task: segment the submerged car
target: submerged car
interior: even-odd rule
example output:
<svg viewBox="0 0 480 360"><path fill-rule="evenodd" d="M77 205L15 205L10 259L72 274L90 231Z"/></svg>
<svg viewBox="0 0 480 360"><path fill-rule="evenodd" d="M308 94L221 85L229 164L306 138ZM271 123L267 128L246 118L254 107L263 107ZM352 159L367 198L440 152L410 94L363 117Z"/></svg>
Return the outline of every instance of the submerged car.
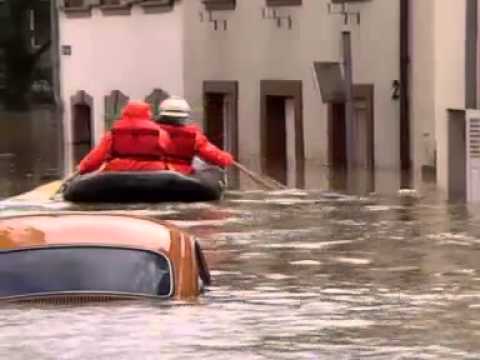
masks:
<svg viewBox="0 0 480 360"><path fill-rule="evenodd" d="M105 214L65 213L61 214L45 214L23 215L0 218L0 301L17 302L47 301L58 302L95 301L142 298L163 298L186 299L198 296L204 286L210 283L209 271L201 247L195 239L166 223L143 217L133 217L129 215Z"/></svg>

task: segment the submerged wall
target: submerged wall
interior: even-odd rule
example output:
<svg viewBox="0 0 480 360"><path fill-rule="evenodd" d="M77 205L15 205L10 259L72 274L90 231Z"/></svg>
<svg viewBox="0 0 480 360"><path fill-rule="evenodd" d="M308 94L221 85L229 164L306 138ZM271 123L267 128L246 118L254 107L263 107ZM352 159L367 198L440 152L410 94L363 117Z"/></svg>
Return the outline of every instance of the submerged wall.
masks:
<svg viewBox="0 0 480 360"><path fill-rule="evenodd" d="M186 35L185 93L196 109L198 118L202 120L202 81L239 80L239 128L240 160L255 169L260 169L260 80L301 80L303 84L303 113L305 150L308 187L325 187L328 161L328 130L327 105L322 103L312 68L314 61L342 61L341 31L347 29L352 31L354 74L354 83L374 85L374 153L376 168L396 171L399 167L399 102L392 99L392 82L399 79L399 0L368 1L350 6L352 11L358 10L361 15L361 24L357 25L353 16L351 25L344 27L343 16L328 14L328 0L304 0L302 6L282 7L277 10L281 17L292 16L292 29L288 29L286 19L279 28L275 20L262 18L262 10L265 6L265 0L238 1L235 11L212 12L213 19L227 20L227 30L214 31L213 24L201 20L199 13L205 12L200 0L186 3Z"/></svg>
<svg viewBox="0 0 480 360"><path fill-rule="evenodd" d="M183 2L177 2L173 10L156 13L145 13L140 6L133 6L129 15L106 15L98 8L92 8L91 16L81 17L70 17L61 11L59 22L60 46L71 45L71 55L61 55L61 71L62 97L65 105L64 113L67 159L67 167L71 168L72 118L69 99L81 89L93 97L94 139L97 143L104 130L104 119L105 115L104 96L109 95L112 90L120 90L132 99L143 99L156 88L160 88L172 94L184 95L183 65L184 51Z"/></svg>

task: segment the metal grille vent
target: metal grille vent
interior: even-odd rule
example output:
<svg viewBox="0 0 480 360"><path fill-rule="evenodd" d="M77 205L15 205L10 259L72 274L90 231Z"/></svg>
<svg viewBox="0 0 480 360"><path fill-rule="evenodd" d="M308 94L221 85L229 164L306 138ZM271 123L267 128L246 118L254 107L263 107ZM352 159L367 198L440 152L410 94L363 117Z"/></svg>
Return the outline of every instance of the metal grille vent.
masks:
<svg viewBox="0 0 480 360"><path fill-rule="evenodd" d="M470 158L475 159L480 159L480 118L471 118L469 124L469 152Z"/></svg>

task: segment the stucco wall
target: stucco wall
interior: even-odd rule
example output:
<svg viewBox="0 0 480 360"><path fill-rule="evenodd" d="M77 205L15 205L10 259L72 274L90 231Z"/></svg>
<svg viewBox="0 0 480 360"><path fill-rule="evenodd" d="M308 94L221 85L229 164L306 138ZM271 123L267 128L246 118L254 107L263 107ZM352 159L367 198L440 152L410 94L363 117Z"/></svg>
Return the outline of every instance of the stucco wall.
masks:
<svg viewBox="0 0 480 360"><path fill-rule="evenodd" d="M423 0L421 1L411 1L412 11L412 70L411 97L412 105L411 109L414 140L414 161L417 172L422 165L434 165L434 158L436 154L436 165L438 188L445 191L448 187L448 157L447 134L448 108L461 109L465 108L465 64L466 18L466 0Z"/></svg>
<svg viewBox="0 0 480 360"><path fill-rule="evenodd" d="M375 159L376 167L380 169L390 169L399 165L399 135L400 131L399 122L399 100L392 100L392 82L399 79L400 64L399 47L399 16L400 8L398 0L369 1L364 4L356 5L356 9L361 10L361 25L352 27L357 34L354 40L355 49L354 56L354 75L355 83L373 83L375 87L375 102L374 106L375 120Z"/></svg>
<svg viewBox="0 0 480 360"><path fill-rule="evenodd" d="M79 18L67 18L62 11L59 16L60 45L72 45L72 56L61 55L61 92L65 107L64 119L67 151L67 169L71 167L71 128L70 97L80 90L84 90L94 97L95 141L98 141L104 129L104 96L109 94L111 90L119 89L132 99L142 99L155 88L161 88L172 94L183 95L184 90L183 67L184 50L183 1L175 5L175 11L155 14L145 14L140 6L134 6L130 15L105 16L98 8L93 9L91 17Z"/></svg>
<svg viewBox="0 0 480 360"><path fill-rule="evenodd" d="M465 108L465 58L466 0L435 0L435 48L434 52L435 72L435 119L437 151L437 180L440 189L446 190L448 185L447 174L448 160L447 153L447 108Z"/></svg>
<svg viewBox="0 0 480 360"><path fill-rule="evenodd" d="M411 47L411 78L410 87L411 95L410 99L411 103L411 121L413 165L418 175L422 166L435 166L435 99L434 95L435 83L436 62L434 61L435 17L434 9L436 0L428 0L426 1L411 1L411 31L410 35Z"/></svg>
<svg viewBox="0 0 480 360"><path fill-rule="evenodd" d="M342 16L327 14L327 0L304 0L302 6L279 9L280 14L290 14L293 19L293 28L288 30L285 22L282 28L278 28L273 20L263 19L261 11L265 4L264 0L237 1L237 10L213 13L213 18L228 19L228 31L214 31L211 24L200 21L199 13L204 9L199 0L186 3L186 34L185 94L197 110L198 119L202 119L202 81L207 80L239 80L239 126L240 160L255 168L259 168L260 141L259 136L260 101L259 82L263 79L303 80L303 109L306 167L319 169L327 162L327 106L322 103L312 72L312 61L342 61L341 32L344 28ZM354 83L373 83L375 87L375 162L378 167L397 169L399 161L399 130L398 122L399 104L391 99L391 82L399 79L399 9L398 0L381 0L362 3L351 7L361 10L361 25L351 24L354 61ZM307 171L307 182L318 185L319 177L309 178Z"/></svg>

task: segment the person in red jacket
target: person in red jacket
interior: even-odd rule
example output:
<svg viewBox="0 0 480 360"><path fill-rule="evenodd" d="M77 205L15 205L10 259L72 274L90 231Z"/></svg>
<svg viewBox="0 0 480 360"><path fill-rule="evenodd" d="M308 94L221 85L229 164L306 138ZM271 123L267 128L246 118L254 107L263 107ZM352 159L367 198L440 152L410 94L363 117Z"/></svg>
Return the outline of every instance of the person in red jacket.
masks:
<svg viewBox="0 0 480 360"><path fill-rule="evenodd" d="M101 140L99 145L92 150L82 160L78 167L79 174L83 174L95 171L105 164L103 171L147 171L166 170L166 165L163 158L165 153L165 149L170 146L170 138L167 132L159 127L152 119L151 113L149 105L143 102L130 101L123 110L121 118L115 123L111 131L107 132Z"/></svg>
<svg viewBox="0 0 480 360"><path fill-rule="evenodd" d="M193 157L197 156L201 159L211 164L224 168L233 164L234 160L231 154L220 149L211 143L196 124L190 123L190 116L191 110L189 105L185 99L177 97L171 97L160 103L160 117L156 120L160 127L168 132L172 141L167 148L165 159L167 168L188 175L194 172L192 165Z"/></svg>

